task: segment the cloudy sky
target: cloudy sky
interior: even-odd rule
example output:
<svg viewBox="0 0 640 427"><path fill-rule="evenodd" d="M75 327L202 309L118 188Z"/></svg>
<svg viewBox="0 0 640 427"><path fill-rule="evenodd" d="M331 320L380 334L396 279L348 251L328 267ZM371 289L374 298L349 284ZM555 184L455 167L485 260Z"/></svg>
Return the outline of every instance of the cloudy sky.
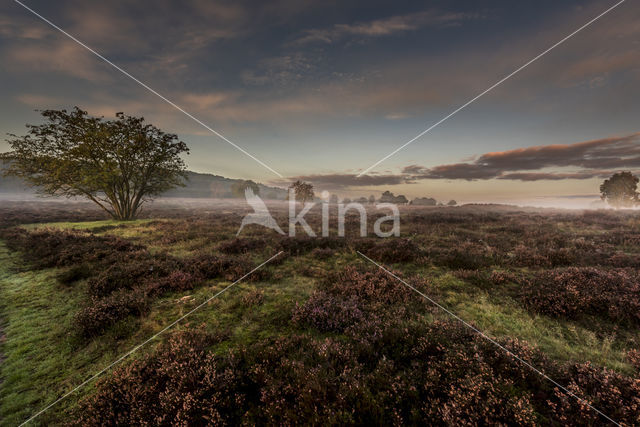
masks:
<svg viewBox="0 0 640 427"><path fill-rule="evenodd" d="M640 171L640 4L632 0L625 2L405 148L359 177L361 172L618 2L614 1L484 1L380 2L285 0L269 2L161 1L24 1L23 3L278 172L270 171L12 0L0 5L0 133L24 133L24 123L39 123L39 115L33 109L81 107L93 114L111 117L119 111L142 116L167 131L176 132L192 149L187 161L191 170L284 185L298 176L314 183L319 190L325 189L346 195L375 194L387 189L410 197L547 204L551 200L594 200L601 178L619 170ZM0 152L9 148L1 139Z"/></svg>

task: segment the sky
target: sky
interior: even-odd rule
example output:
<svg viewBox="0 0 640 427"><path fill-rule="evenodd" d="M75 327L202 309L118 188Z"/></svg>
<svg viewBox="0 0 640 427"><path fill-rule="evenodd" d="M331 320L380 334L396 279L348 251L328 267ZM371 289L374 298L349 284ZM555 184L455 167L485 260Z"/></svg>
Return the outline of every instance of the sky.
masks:
<svg viewBox="0 0 640 427"><path fill-rule="evenodd" d="M168 132L177 133L192 151L185 159L190 170L284 186L297 178L312 182L316 188L350 196L378 194L386 190L412 198L426 196L445 201L514 203L534 205L583 204L598 199L598 187L604 177L621 170L640 171L640 3L627 0L371 170L381 159L617 3L613 1L443 1L417 2L303 0L255 1L42 1L26 0L22 3L105 58L101 59L15 1L0 4L0 134L25 134L25 124L42 122L36 109L80 107L93 115L111 117L120 111L141 117ZM0 152L10 148L2 137Z"/></svg>

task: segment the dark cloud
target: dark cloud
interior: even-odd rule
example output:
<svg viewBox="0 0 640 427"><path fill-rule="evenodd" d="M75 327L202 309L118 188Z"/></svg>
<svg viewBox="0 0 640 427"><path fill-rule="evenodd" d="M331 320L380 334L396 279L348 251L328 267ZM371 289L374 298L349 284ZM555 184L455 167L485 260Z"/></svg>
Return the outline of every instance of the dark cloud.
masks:
<svg viewBox="0 0 640 427"><path fill-rule="evenodd" d="M441 165L429 168L415 164L404 167L400 174L375 174L359 177L355 174L337 173L296 176L272 183L280 185L286 185L295 180L310 182L321 189L336 190L357 187L411 184L421 180L436 179L461 180L487 180L492 179L526 181L539 181L582 180L596 178L605 178L622 169L640 169L640 132L625 136L608 138L563 145L536 146L499 152L485 153L472 162ZM548 171L551 167L574 168L568 171Z"/></svg>
<svg viewBox="0 0 640 427"><path fill-rule="evenodd" d="M499 176L498 179L509 180L531 181L548 180L555 180L578 179L578 180L596 178L604 178L616 173L613 171L586 171L582 172L562 173L530 172L510 173Z"/></svg>
<svg viewBox="0 0 640 427"><path fill-rule="evenodd" d="M417 165L409 165L401 171L415 179L446 179L483 180L496 178L500 179L529 181L542 180L582 179L605 176L611 172L605 169L636 168L640 167L640 132L625 136L600 139L570 144L537 146L483 154L473 162L442 165L428 168ZM553 168L579 168L580 170L563 173L537 172L525 172Z"/></svg>

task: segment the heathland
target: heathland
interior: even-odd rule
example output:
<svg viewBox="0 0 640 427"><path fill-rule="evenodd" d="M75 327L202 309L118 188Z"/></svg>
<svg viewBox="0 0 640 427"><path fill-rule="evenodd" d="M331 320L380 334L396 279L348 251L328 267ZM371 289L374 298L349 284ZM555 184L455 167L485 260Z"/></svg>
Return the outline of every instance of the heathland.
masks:
<svg viewBox="0 0 640 427"><path fill-rule="evenodd" d="M174 200L151 204L136 221L110 221L89 204L48 201L4 202L0 205L0 355L0 424L19 424L185 314L206 302L201 308L33 420L36 425L375 424L607 424L603 414L622 424L640 425L640 216L637 211L584 211L523 209L503 206L401 207L401 237L359 237L359 217L348 216L346 237L338 237L333 222L330 237L284 236L254 225L235 235L248 207L223 201ZM277 257L211 301L211 297L278 253ZM441 305L487 335L483 337L431 302ZM269 205L279 223L286 224L284 205ZM320 230L320 211L315 209L306 217L313 228ZM415 290L368 261L361 253L388 269ZM374 209L369 219L369 231L377 214Z"/></svg>

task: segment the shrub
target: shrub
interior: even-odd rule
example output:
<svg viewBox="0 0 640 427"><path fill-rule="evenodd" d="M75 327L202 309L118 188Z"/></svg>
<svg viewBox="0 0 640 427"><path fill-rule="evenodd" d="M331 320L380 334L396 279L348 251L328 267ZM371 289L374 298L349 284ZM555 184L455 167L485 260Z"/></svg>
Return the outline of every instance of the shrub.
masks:
<svg viewBox="0 0 640 427"><path fill-rule="evenodd" d="M145 289L148 295L160 295L168 291L184 291L193 289L201 280L202 278L191 273L178 270L172 272L168 275L157 279L148 281L145 286Z"/></svg>
<svg viewBox="0 0 640 427"><path fill-rule="evenodd" d="M100 334L118 321L130 315L140 315L146 312L148 308L148 299L146 295L143 291L119 290L104 298L93 300L76 314L74 320L82 334L86 336L95 336Z"/></svg>
<svg viewBox="0 0 640 427"><path fill-rule="evenodd" d="M380 305L399 303L406 303L411 299L415 299L415 295L404 285L392 277L387 273L379 269L372 271L361 271L353 267L346 267L341 272L329 274L325 280L320 284L320 289L330 294L344 298L353 297L358 297L365 303Z"/></svg>
<svg viewBox="0 0 640 427"><path fill-rule="evenodd" d="M261 341L249 347L218 355L208 349L219 340L199 331L176 332L154 352L117 369L99 382L95 393L81 401L71 425L122 425L175 424L188 425L245 423L258 425L333 424L378 425L382 424L511 425L565 424L596 425L604 421L597 413L561 391L553 384L494 345L457 322L435 322L429 325L410 326L391 323L382 334L395 337L386 343L384 352L370 355L371 348L360 347L340 338L314 338L296 335ZM501 345L555 379L622 424L635 424L640 416L640 380L587 365L558 365L524 343L501 339Z"/></svg>
<svg viewBox="0 0 640 427"><path fill-rule="evenodd" d="M112 375L106 377L98 383L98 391L81 402L80 409L75 412L76 418L69 424L81 426L126 425L142 425L239 424L244 416L247 387L245 373L231 357L217 357L206 349L217 341L215 337L199 332L190 331L173 334L154 354L140 358L126 366L117 368Z"/></svg>
<svg viewBox="0 0 640 427"><path fill-rule="evenodd" d="M446 248L431 248L428 252L428 254L434 264L447 267L453 269L461 269L474 270L488 267L497 263L497 261L492 250L485 245L468 241L457 245L453 245Z"/></svg>
<svg viewBox="0 0 640 427"><path fill-rule="evenodd" d="M568 365L557 377L562 379L570 391L579 396L583 396L595 407L613 419L624 425L636 425L640 419L640 380L625 376L606 369L599 369L588 363ZM583 404L576 404L575 400L556 388L550 404L553 409L553 417L563 424L597 425L603 423L603 418L592 409Z"/></svg>
<svg viewBox="0 0 640 427"><path fill-rule="evenodd" d="M413 261L419 258L423 255L422 249L412 241L408 239L398 238L388 238L378 242L371 240L360 240L356 242L355 248L377 262L390 263L400 263Z"/></svg>
<svg viewBox="0 0 640 427"><path fill-rule="evenodd" d="M95 297L103 297L118 289L132 289L143 286L146 283L166 277L176 271L179 271L185 268L184 262L170 256L162 254L152 256L145 250L125 256L119 257L113 261L114 263L101 272L94 278L89 281L89 293Z"/></svg>
<svg viewBox="0 0 640 427"><path fill-rule="evenodd" d="M236 254L247 253L259 249L264 248L266 242L262 239L252 238L254 239L240 238L236 238L230 241L224 242L219 246L219 250L224 253L229 254Z"/></svg>
<svg viewBox="0 0 640 427"><path fill-rule="evenodd" d="M194 274L199 275L206 279L218 278L220 277L231 281L239 278L251 270L250 266L252 264L240 258L225 256L218 256L207 254L199 254L187 260L187 270Z"/></svg>
<svg viewBox="0 0 640 427"><path fill-rule="evenodd" d="M638 372L640 375L640 351L638 350L630 350L627 354L627 358L629 361L635 368Z"/></svg>
<svg viewBox="0 0 640 427"><path fill-rule="evenodd" d="M464 280L474 286L486 290L491 289L496 286L502 286L508 283L518 281L515 275L506 271L494 270L490 271L486 270L456 270L453 274L457 277Z"/></svg>
<svg viewBox="0 0 640 427"><path fill-rule="evenodd" d="M242 302L243 306L250 307L257 306L262 304L264 300L264 294L260 289L255 289L250 291L243 295Z"/></svg>
<svg viewBox="0 0 640 427"><path fill-rule="evenodd" d="M540 313L558 317L575 318L581 314L588 314L601 316L617 322L621 321L633 324L640 324L640 283L637 272L630 270L603 270L595 268L573 268L550 270L537 273L532 280L523 283L521 290L521 298L525 305L532 310Z"/></svg>
<svg viewBox="0 0 640 427"><path fill-rule="evenodd" d="M331 258L334 254L335 253L333 249L329 248L316 248L311 251L311 256L316 259L323 260L325 260Z"/></svg>
<svg viewBox="0 0 640 427"><path fill-rule="evenodd" d="M134 252L140 250L142 247L112 236L98 236L68 231L28 231L21 228L15 228L2 231L2 237L10 249L22 252L24 259L33 264L33 268L39 269L68 266L81 263L93 263L102 261L115 253Z"/></svg>
<svg viewBox="0 0 640 427"><path fill-rule="evenodd" d="M364 320L365 315L360 308L361 302L357 296L351 296L346 298L339 296L335 296L321 291L314 293L302 306L297 303L293 311L292 320L297 323L304 323L314 327L319 330L325 332L343 332L348 328Z"/></svg>

